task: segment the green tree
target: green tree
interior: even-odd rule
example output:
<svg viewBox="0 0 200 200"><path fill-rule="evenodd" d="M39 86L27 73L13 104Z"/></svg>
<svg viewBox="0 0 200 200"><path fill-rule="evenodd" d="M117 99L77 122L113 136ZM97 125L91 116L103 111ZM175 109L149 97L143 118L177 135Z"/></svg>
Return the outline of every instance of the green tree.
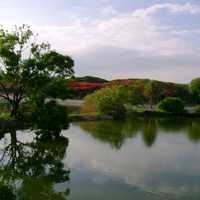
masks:
<svg viewBox="0 0 200 200"><path fill-rule="evenodd" d="M165 111L173 113L179 113L183 112L184 108L184 106L183 102L180 98L172 97L166 97L164 100L160 101L159 105L158 103L158 108Z"/></svg>
<svg viewBox="0 0 200 200"><path fill-rule="evenodd" d="M0 184L0 194L1 200L9 200L7 199L12 200L16 200L16 197L13 193L12 188L11 190L8 186Z"/></svg>
<svg viewBox="0 0 200 200"><path fill-rule="evenodd" d="M11 109L11 116L16 117L22 100L39 97L44 100L47 97L51 96L56 97L61 93L57 92L62 90L62 91L61 94L65 93L63 90L67 88L63 84L65 80L73 75L73 69L74 63L71 57L61 54L51 49L49 44L45 43L39 43L41 44L35 42L35 37L29 26L25 25L20 26L22 27L17 27L14 31L10 32L4 29L0 29L0 65L1 69L0 74L0 97L4 99L9 102Z"/></svg>
<svg viewBox="0 0 200 200"><path fill-rule="evenodd" d="M155 105L157 101L158 102L161 97L160 97L162 93L162 88L159 83L158 81L153 80L149 80L145 85L145 90L144 88L145 95L147 99L149 105L152 110L154 103Z"/></svg>
<svg viewBox="0 0 200 200"><path fill-rule="evenodd" d="M45 104L44 104L42 108L37 109L32 115L32 116L31 120L34 125L34 123L36 124L35 128L36 128L43 131L42 132L40 131L37 132L38 135L41 135L49 137L49 134L53 135L57 137L60 133L62 129L67 129L69 124L68 118L68 114L67 110L65 106L59 105L54 101L50 101Z"/></svg>
<svg viewBox="0 0 200 200"><path fill-rule="evenodd" d="M137 89L131 86L126 86L125 88L124 86L124 91L126 98L125 98L127 103L133 105L137 106L142 105L145 103L145 96Z"/></svg>
<svg viewBox="0 0 200 200"><path fill-rule="evenodd" d="M87 95L84 100L85 101L82 110L91 110L87 107L93 108L92 111L100 112L100 113L113 116L115 118L120 118L124 116L125 112L125 104L129 104L136 105L140 104L142 101L137 91L133 88L121 85L117 85L115 86L103 88L90 95Z"/></svg>
<svg viewBox="0 0 200 200"><path fill-rule="evenodd" d="M194 100L196 103L200 103L200 78L195 78L197 79L193 79L190 84L190 90L193 96Z"/></svg>

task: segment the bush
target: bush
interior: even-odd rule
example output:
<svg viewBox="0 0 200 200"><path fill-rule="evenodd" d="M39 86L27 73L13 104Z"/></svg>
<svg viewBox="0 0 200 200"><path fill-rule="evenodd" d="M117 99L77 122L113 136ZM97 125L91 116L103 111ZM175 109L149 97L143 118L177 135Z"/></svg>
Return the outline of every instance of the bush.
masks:
<svg viewBox="0 0 200 200"><path fill-rule="evenodd" d="M184 108L184 106L183 102L180 98L172 97L166 97L164 100L160 101L159 105L158 103L158 108L165 111L173 113L179 113L183 112Z"/></svg>
<svg viewBox="0 0 200 200"><path fill-rule="evenodd" d="M67 108L64 106L57 104L55 100L54 102L53 100L44 104L42 108L36 113L34 113L35 117L35 122L38 128L53 134L57 134L63 129L69 128L68 127L68 115Z"/></svg>
<svg viewBox="0 0 200 200"><path fill-rule="evenodd" d="M200 114L200 105L196 105L198 106L195 106L195 113L196 113Z"/></svg>
<svg viewBox="0 0 200 200"><path fill-rule="evenodd" d="M197 79L193 79L190 84L190 90L193 96L194 102L196 103L200 103L200 78L195 78Z"/></svg>
<svg viewBox="0 0 200 200"><path fill-rule="evenodd" d="M13 192L12 189L7 186L0 184L0 194L1 200L16 200L16 197Z"/></svg>
<svg viewBox="0 0 200 200"><path fill-rule="evenodd" d="M68 128L69 123L68 116L68 111L66 107L58 104L53 100L51 100L45 103L46 102L39 102L33 101L29 99L21 105L19 115L18 114L18 119L22 121L30 124L35 129L41 130L42 131L37 133L47 133L51 135L58 135L62 129L64 129Z"/></svg>
<svg viewBox="0 0 200 200"><path fill-rule="evenodd" d="M0 107L1 112L10 112L11 108L9 103L2 99L1 98Z"/></svg>
<svg viewBox="0 0 200 200"><path fill-rule="evenodd" d="M113 116L115 118L120 118L124 116L125 112L125 104L128 103L136 105L136 104L140 104L140 96L138 92L133 88L128 87L120 85L116 85L118 86L115 86L103 88L90 95L87 95L84 99L84 103L82 107L82 112L100 112L100 113Z"/></svg>
<svg viewBox="0 0 200 200"><path fill-rule="evenodd" d="M124 98L122 90L122 87L118 86L116 86L114 87L104 88L90 95L87 95L84 99L84 104L82 107L82 111L85 112L99 112L103 114L110 115L111 115L118 118L124 115L125 111L124 104Z"/></svg>

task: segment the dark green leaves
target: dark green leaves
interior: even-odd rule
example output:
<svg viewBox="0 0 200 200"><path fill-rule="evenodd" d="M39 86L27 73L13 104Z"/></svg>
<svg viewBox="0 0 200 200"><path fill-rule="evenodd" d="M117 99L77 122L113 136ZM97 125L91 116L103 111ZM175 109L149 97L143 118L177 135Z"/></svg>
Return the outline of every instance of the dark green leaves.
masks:
<svg viewBox="0 0 200 200"><path fill-rule="evenodd" d="M51 97L58 97L60 92L63 97L65 92L69 92L66 90L67 84L67 79L73 76L74 70L73 72L74 60L70 57L51 50L49 43L36 43L32 32L29 26L25 25L20 26L22 27L16 27L14 32L10 32L4 29L0 29L0 50L1 72L2 77L0 81L4 80L1 85L1 91L6 94L6 99L10 102L12 107L18 108L21 101L25 98L31 98L37 93L44 98ZM14 91L12 95L7 95L5 89L8 84ZM15 110L13 115L17 115L17 110Z"/></svg>

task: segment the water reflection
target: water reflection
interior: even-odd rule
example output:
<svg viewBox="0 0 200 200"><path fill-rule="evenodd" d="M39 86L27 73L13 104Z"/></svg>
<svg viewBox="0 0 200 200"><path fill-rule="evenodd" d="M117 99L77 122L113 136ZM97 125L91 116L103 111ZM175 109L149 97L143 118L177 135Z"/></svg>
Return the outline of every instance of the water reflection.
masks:
<svg viewBox="0 0 200 200"><path fill-rule="evenodd" d="M60 133L57 128L55 134L51 125L50 133L48 124L34 126L40 131L15 131L20 129L18 128L1 127L0 136L0 200L49 200L53 199L58 200L70 199L72 200L93 199L91 200L109 199L122 200L120 199L132 200L133 198L142 200L171 199L179 199L183 200L194 199L199 199L200 193L199 187L200 183L200 142L200 120L173 118L175 119L159 118L136 118L123 121L112 121L84 122L71 124L68 130L64 130ZM68 148L68 137L70 144ZM71 179L69 182L69 175Z"/></svg>
<svg viewBox="0 0 200 200"><path fill-rule="evenodd" d="M199 199L200 195L200 167L200 144L199 119L184 119L176 118L172 119L162 118L137 118L124 121L110 121L88 122L74 123L69 130L63 133L70 139L70 145L69 164L74 174L73 179L72 192L69 198L79 200L81 195L88 197L87 199L121 199L126 199L130 200L134 198L143 200L166 199L179 199L183 200L194 199ZM80 184L84 176L84 187ZM112 192L112 197L108 195ZM94 195L98 194L99 198Z"/></svg>
<svg viewBox="0 0 200 200"><path fill-rule="evenodd" d="M188 133L188 138L192 141L196 143L200 141L200 122L193 122L190 126Z"/></svg>
<svg viewBox="0 0 200 200"><path fill-rule="evenodd" d="M56 184L61 183L66 183L69 179L69 169L64 166L63 161L68 144L68 139L62 136L56 134L56 137L52 137L49 133L49 137L35 137L35 134L33 132L29 133L26 131L21 132L17 132L16 129L8 129L2 134L1 132L0 149L0 194L1 200L13 199L28 200L36 200L49 200L47 199L64 200L68 196L69 192L69 188L64 188L63 191L56 191L55 188ZM44 134L42 134L42 130L40 130L40 136L43 135L47 135L47 131L45 130Z"/></svg>
<svg viewBox="0 0 200 200"><path fill-rule="evenodd" d="M184 119L176 118L172 119L164 118L136 118L123 121L111 121L89 122L86 123L84 122L79 123L80 127L94 138L106 143L109 143L112 147L116 149L120 149L127 139L137 136L139 134L141 134L145 146L150 147L156 142L158 132L173 133L173 134L181 132L181 134L185 134L191 141L197 143L200 139L200 120Z"/></svg>

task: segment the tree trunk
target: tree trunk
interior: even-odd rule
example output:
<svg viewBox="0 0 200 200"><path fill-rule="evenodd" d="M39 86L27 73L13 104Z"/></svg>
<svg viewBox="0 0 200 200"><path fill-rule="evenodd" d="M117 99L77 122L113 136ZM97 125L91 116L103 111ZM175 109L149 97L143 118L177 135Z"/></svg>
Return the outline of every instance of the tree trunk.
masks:
<svg viewBox="0 0 200 200"><path fill-rule="evenodd" d="M12 105L10 116L11 117L16 117L19 106L19 103L18 102L14 102Z"/></svg>
<svg viewBox="0 0 200 200"><path fill-rule="evenodd" d="M152 111L153 107L153 96L151 94L149 101L150 108Z"/></svg>

